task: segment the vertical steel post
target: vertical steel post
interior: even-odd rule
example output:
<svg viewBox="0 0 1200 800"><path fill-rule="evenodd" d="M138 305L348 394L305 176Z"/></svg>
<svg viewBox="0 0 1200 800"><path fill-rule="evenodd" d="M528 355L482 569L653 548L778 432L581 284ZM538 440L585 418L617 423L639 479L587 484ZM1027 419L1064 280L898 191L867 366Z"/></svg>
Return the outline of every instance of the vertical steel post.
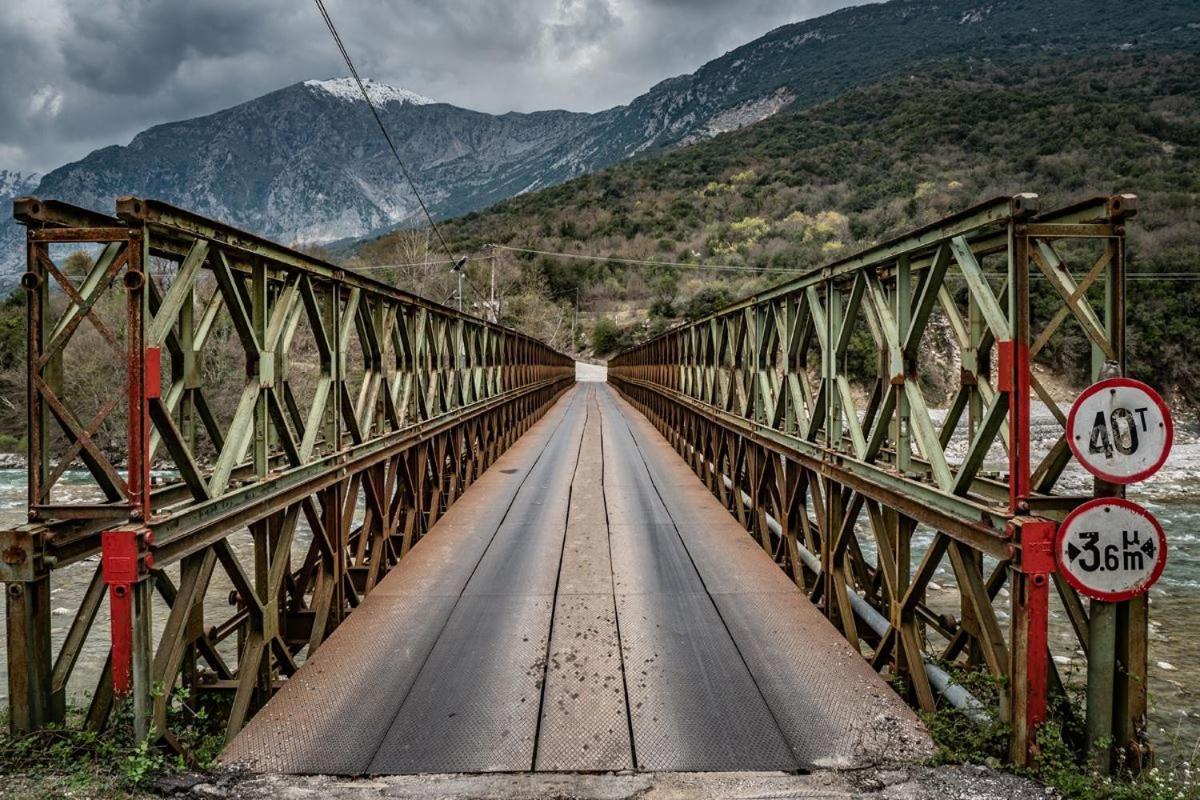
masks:
<svg viewBox="0 0 1200 800"><path fill-rule="evenodd" d="M33 229L27 230L27 271L21 280L26 292L26 330L28 366L32 369L38 369L46 343L49 325L49 290L48 277L41 260L47 253L47 245L33 242ZM26 386L28 489L27 499L32 520L33 507L41 503L41 491L49 475L48 450L48 431L45 401L33 380L27 380Z"/></svg>
<svg viewBox="0 0 1200 800"><path fill-rule="evenodd" d="M1094 600L1089 605L1086 716L1086 748L1091 766L1104 775L1110 771L1113 743L1113 727L1115 670L1117 604Z"/></svg>
<svg viewBox="0 0 1200 800"><path fill-rule="evenodd" d="M1093 600L1090 605L1087 705L1087 749L1092 766L1103 773L1112 768L1112 756L1119 752L1126 766L1137 772L1153 763L1153 753L1146 736L1146 701L1148 601L1144 595L1131 600L1113 604ZM1113 197L1109 203L1109 214L1115 234L1104 242L1109 261L1104 288L1104 327L1116 360L1106 362L1104 352L1092 343L1092 380L1125 375L1127 370L1125 346L1125 283L1126 265L1123 218L1137 209L1123 206L1124 197ZM1098 497L1124 497L1126 488L1096 478L1093 493Z"/></svg>
<svg viewBox="0 0 1200 800"><path fill-rule="evenodd" d="M44 545L41 535L15 533L6 537L3 563L7 576L5 599L9 717L9 726L15 733L40 729L50 722L51 663L50 608L50 572L39 557ZM26 332L28 365L32 368L40 363L48 333L49 290L46 272L40 260L47 252L46 245L34 242L31 228L27 233L27 271L20 281L26 292ZM26 381L28 500L30 510L40 502L40 496L48 475L48 434L45 404L33 380Z"/></svg>
<svg viewBox="0 0 1200 800"><path fill-rule="evenodd" d="M905 354L901 352L902 363L890 364L888 390L895 393L895 416L893 428L896 456L896 467L903 474L911 473L912 467L912 448L910 428L910 409L904 383L910 376L912 365L908 363ZM896 263L896 280L893 294L894 308L893 313L897 326L895 341L902 343L906 341L911 327L911 270L908 256L901 256Z"/></svg>
<svg viewBox="0 0 1200 800"><path fill-rule="evenodd" d="M1045 520L1017 518L1011 524L1013 538L1021 542L1019 558L1014 565L1012 575L1012 600L1009 699L1011 735L1010 742L1010 759L1017 765L1029 765L1037 753L1037 732L1048 716L1048 657L1049 588L1054 570L1053 542L1055 533L1055 523Z"/></svg>
<svg viewBox="0 0 1200 800"><path fill-rule="evenodd" d="M148 570L154 563L146 547L153 539L148 532L131 529L105 531L102 535L102 577L108 588L110 607L111 664L114 698L127 698L132 693L134 733L139 741L149 737L153 711L151 659L153 644L151 632L152 596Z"/></svg>
<svg viewBox="0 0 1200 800"><path fill-rule="evenodd" d="M50 596L50 576L48 570L30 580L9 582L6 586L6 625L8 668L9 726L13 732L28 732L40 729L52 722L50 710L51 677Z"/></svg>
<svg viewBox="0 0 1200 800"><path fill-rule="evenodd" d="M837 377L841 367L838 361L836 348L842 322L842 303L841 290L831 279L825 282L826 292L826 337L823 343L823 390L825 394L826 420L826 441L829 448L836 449L840 446L842 437L842 416L840 404L840 395L837 389Z"/></svg>
<svg viewBox="0 0 1200 800"><path fill-rule="evenodd" d="M1016 764L1028 764L1037 753L1036 732L1047 717L1049 589L1050 576L1055 571L1052 549L1055 524L1041 520L1028 520L1009 529L1020 549L1020 556L1013 568L1009 698L1012 732L1010 756ZM1029 292L1030 242L1025 223L1027 215L1014 197L1014 215L1010 223L1008 256L1010 341L1001 345L1000 381L1010 395L1010 503L1013 514L1027 514L1030 491L1030 301Z"/></svg>
<svg viewBox="0 0 1200 800"><path fill-rule="evenodd" d="M136 741L143 741L163 732L152 730L153 710L153 675L151 666L154 643L152 629L152 580L145 578L133 584L133 609L132 632L133 657L132 664L133 692L133 717L134 733Z"/></svg>
<svg viewBox="0 0 1200 800"><path fill-rule="evenodd" d="M145 266L149 261L148 236L142 228L131 228L127 245L128 261L124 277L124 284L127 290L127 332L128 462L128 499L132 508L131 517L136 520L147 520L150 516L149 467L149 437L148 388L156 394L160 379L158 359L152 365L153 375L149 374L145 341L145 323L149 316Z"/></svg>

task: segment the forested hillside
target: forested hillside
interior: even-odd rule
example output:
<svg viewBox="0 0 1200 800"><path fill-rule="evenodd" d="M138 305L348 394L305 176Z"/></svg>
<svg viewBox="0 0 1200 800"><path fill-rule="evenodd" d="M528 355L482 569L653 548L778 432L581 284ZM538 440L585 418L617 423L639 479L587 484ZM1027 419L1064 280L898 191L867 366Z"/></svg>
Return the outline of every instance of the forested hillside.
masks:
<svg viewBox="0 0 1200 800"><path fill-rule="evenodd" d="M1032 190L1050 207L1093 194L1136 192L1142 208L1128 229L1132 272L1162 277L1131 280L1127 291L1131 369L1184 404L1200 394L1200 339L1195 312L1200 306L1200 63L1198 55L1154 56L1116 52L1101 58L1010 67L968 62L900 75L814 107L789 112L704 142L638 159L441 224L453 251L473 255L466 279L466 303L483 314L494 262L502 320L566 348L603 354L718 307L734 297L786 279L790 270L806 270L993 196ZM341 260L441 302L451 301L456 282L427 231L407 231L366 242ZM25 370L24 294L19 289L0 304L0 450L21 448ZM1053 339L1046 352L1066 383L1083 383L1087 346L1075 333ZM73 377L109 387L100 365ZM601 261L597 257L680 263L669 267ZM1033 285L1043 317L1053 300ZM524 250L573 254L575 258L531 254ZM576 295L583 313L573 325Z"/></svg>
<svg viewBox="0 0 1200 800"><path fill-rule="evenodd" d="M1170 278L1129 282L1130 361L1143 376L1169 391L1186 393L1200 386L1200 342L1192 311L1200 301L1200 210L1200 57L1115 54L1101 58L1013 67L966 64L899 76L814 108L782 115L707 142L624 164L448 222L443 229L456 250L486 255L488 243L548 252L751 268L746 272L648 266L497 251L519 271L522 302L503 309L508 321L547 336L545 303L529 303L530 293L561 305L572 302L578 288L585 311L632 313L645 321L629 325L600 324L600 351L625 344L734 296L783 279L787 270L809 268L985 199L1021 191L1037 192L1050 207L1093 194L1134 192L1141 196L1141 212L1129 229L1131 270L1173 274ZM412 234L397 234L362 245L354 260L360 264L396 263L401 240L409 247L403 260L412 261ZM1082 367L1069 340L1059 340L1052 351L1068 378L1082 379ZM474 283L486 282L487 263L473 265Z"/></svg>

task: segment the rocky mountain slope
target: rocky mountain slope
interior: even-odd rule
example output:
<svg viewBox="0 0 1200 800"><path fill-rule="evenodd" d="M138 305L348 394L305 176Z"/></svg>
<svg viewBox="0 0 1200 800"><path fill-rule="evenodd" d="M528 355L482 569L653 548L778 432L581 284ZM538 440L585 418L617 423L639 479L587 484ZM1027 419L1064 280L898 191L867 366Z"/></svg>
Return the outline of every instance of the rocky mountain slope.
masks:
<svg viewBox="0 0 1200 800"><path fill-rule="evenodd" d="M594 114L554 111L492 115L455 107L381 84L371 86L384 119L436 215L454 216L661 148L694 142L764 119L786 107L803 108L933 61L1026 62L1117 51L1172 52L1200 50L1200 7L1188 0L1146 0L1132 15L1119 0L1057 0L1052 4L1023 0L896 0L853 8L778 29L707 64L694 73L663 81L629 104ZM152 127L125 146L109 146L47 174L31 192L109 211L115 195L135 193L162 198L286 242L319 243L363 235L413 221L418 208L349 79L301 82L213 115ZM0 282L9 283L20 266L19 228L7 221L0 229Z"/></svg>
<svg viewBox="0 0 1200 800"><path fill-rule="evenodd" d="M7 202L10 198L29 193L37 187L40 177L35 173L26 173L0 169L0 202Z"/></svg>

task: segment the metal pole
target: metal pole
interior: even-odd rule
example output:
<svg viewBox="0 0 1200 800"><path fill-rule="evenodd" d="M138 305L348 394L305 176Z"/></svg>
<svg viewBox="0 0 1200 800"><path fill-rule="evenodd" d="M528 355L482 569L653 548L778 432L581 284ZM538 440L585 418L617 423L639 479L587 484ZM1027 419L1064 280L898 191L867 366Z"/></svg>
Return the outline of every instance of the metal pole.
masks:
<svg viewBox="0 0 1200 800"><path fill-rule="evenodd" d="M571 350L574 351L577 345L577 341L576 334L579 310L579 289L577 285L575 289L575 303L574 316L572 321L571 334Z"/></svg>
<svg viewBox="0 0 1200 800"><path fill-rule="evenodd" d="M1088 630L1088 652L1086 698L1086 748L1090 766L1103 775L1110 772L1114 748L1126 744L1116 742L1114 734L1117 657L1117 630L1118 604L1099 600L1092 600L1089 605ZM1093 347L1093 380L1101 380L1119 376L1123 372L1118 362L1106 362L1094 352L1099 348ZM1124 487L1096 478L1094 482L1094 497L1125 497ZM1111 308L1112 278L1106 282L1107 305ZM1110 339L1113 331L1110 311L1105 313Z"/></svg>
<svg viewBox="0 0 1200 800"><path fill-rule="evenodd" d="M1088 650L1086 711L1086 740L1089 761L1094 769L1105 775L1109 772L1113 742L1113 700L1116 641L1116 603L1093 600L1090 604Z"/></svg>

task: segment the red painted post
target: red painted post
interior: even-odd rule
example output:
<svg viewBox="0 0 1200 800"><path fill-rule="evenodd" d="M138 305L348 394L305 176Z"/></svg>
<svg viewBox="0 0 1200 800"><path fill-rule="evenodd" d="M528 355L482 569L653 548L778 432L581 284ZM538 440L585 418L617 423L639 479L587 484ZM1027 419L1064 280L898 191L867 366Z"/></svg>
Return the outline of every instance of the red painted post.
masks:
<svg viewBox="0 0 1200 800"><path fill-rule="evenodd" d="M1010 534L1020 545L1019 557L1014 562L1011 665L1010 672L1010 702L1013 736L1010 756L1015 763L1028 764L1037 754L1036 732L1048 717L1048 647L1049 591L1055 567L1053 548L1056 531L1055 522L1041 519L1022 519L1010 524Z"/></svg>
<svg viewBox="0 0 1200 800"><path fill-rule="evenodd" d="M109 590L113 681L114 694L119 697L127 696L132 688L134 587L143 575L143 563L148 568L152 562L150 554L141 555L139 543L139 533L134 530L114 530L103 532L101 536L101 567L102 577Z"/></svg>
<svg viewBox="0 0 1200 800"><path fill-rule="evenodd" d="M1026 335L1021 335L1014 342L1015 395L1012 399L1019 421L1018 429L1019 447L1012 484L1017 500L1015 511L1024 511L1023 505L1031 494L1031 433L1030 429L1031 407L1031 370L1028 339Z"/></svg>
<svg viewBox="0 0 1200 800"><path fill-rule="evenodd" d="M1010 393L1009 416L1010 424L1009 437L1010 511L1015 514L1023 512L1022 504L1030 496L1030 430L1031 400L1030 363L1028 342L1023 338L997 342L997 390Z"/></svg>

